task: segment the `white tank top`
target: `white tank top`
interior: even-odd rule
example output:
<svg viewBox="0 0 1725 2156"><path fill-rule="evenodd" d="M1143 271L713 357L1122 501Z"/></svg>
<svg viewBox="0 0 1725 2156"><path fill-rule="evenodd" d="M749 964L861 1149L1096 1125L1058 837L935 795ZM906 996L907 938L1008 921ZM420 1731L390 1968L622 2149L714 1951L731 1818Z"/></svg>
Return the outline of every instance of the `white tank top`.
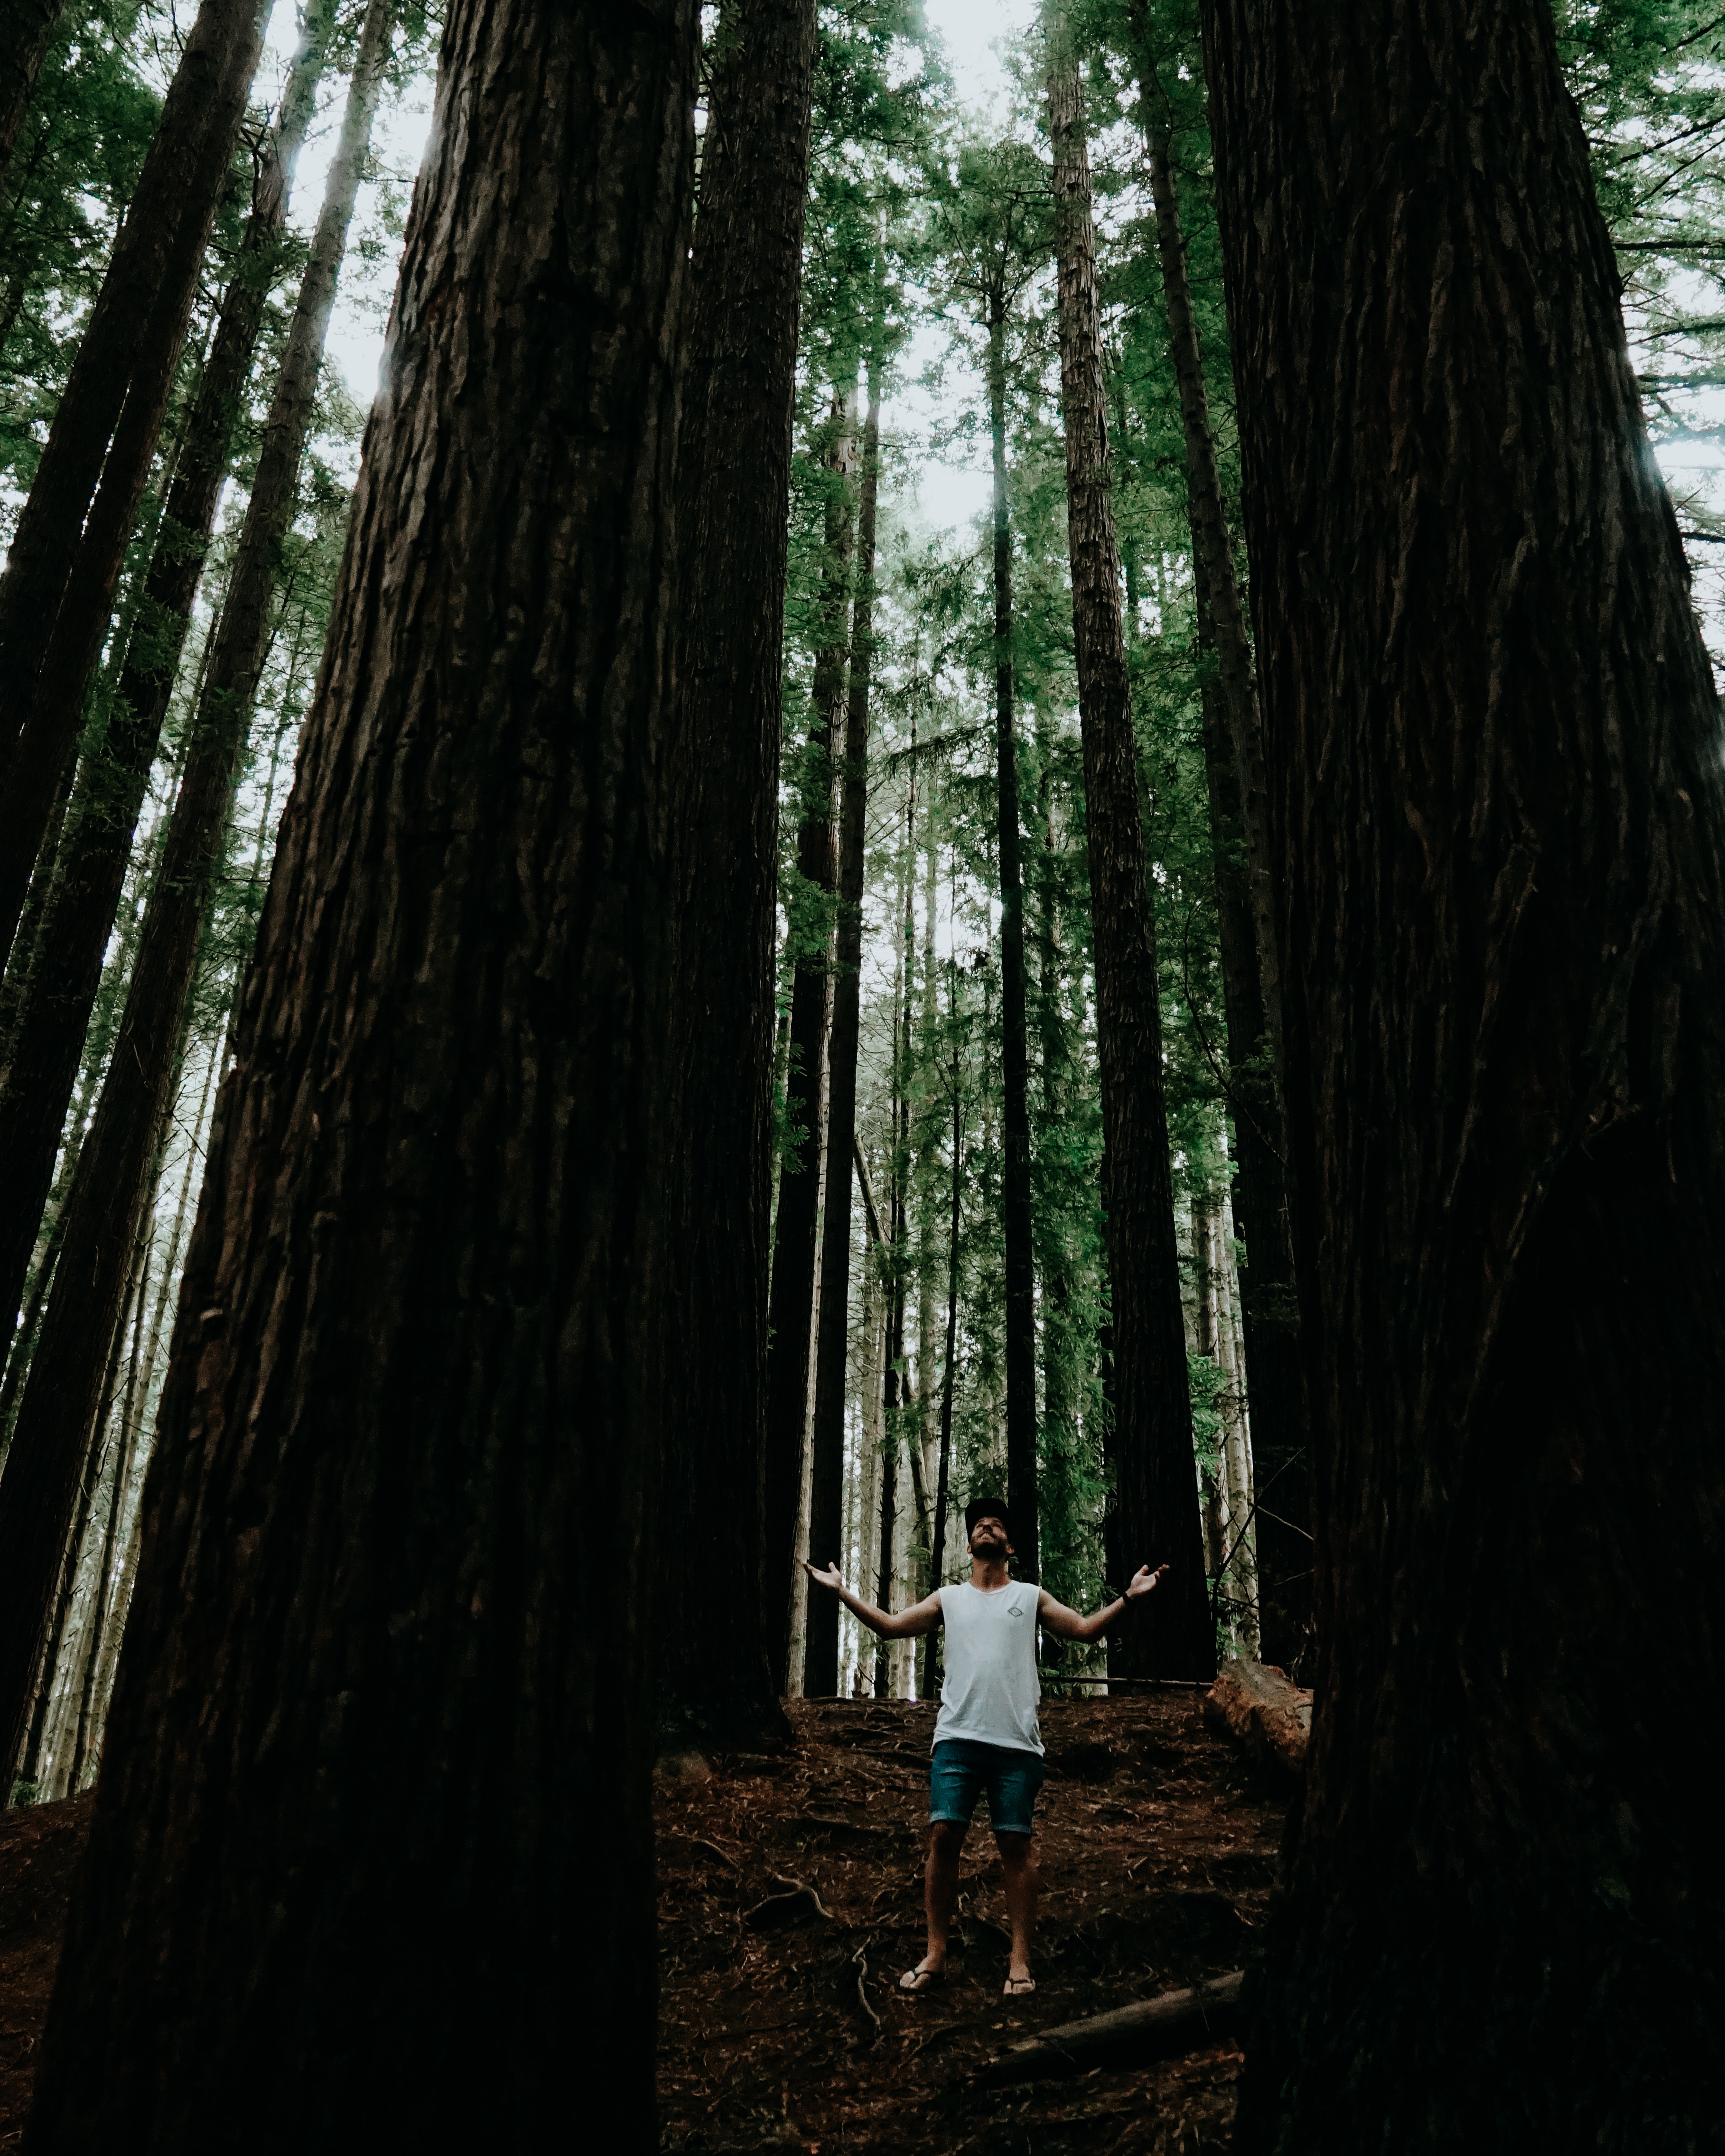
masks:
<svg viewBox="0 0 1725 2156"><path fill-rule="evenodd" d="M933 1742L957 1738L1042 1754L1037 1711L1040 1694L1036 1655L1036 1616L1040 1591L1034 1583L1014 1582L989 1593L964 1583L940 1589L942 1615L946 1634L942 1702Z"/></svg>

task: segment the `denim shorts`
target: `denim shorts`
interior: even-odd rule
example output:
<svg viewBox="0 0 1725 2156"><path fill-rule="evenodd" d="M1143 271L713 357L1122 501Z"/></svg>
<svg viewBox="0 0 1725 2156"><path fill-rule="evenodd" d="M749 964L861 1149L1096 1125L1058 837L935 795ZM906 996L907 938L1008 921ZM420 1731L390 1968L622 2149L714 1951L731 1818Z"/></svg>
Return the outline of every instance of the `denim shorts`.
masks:
<svg viewBox="0 0 1725 2156"><path fill-rule="evenodd" d="M1042 1756L1021 1748L1001 1747L966 1738L947 1738L936 1744L932 1759L930 1821L968 1825L978 1795L986 1789L991 1825L995 1834L1031 1835L1034 1800L1045 1777Z"/></svg>

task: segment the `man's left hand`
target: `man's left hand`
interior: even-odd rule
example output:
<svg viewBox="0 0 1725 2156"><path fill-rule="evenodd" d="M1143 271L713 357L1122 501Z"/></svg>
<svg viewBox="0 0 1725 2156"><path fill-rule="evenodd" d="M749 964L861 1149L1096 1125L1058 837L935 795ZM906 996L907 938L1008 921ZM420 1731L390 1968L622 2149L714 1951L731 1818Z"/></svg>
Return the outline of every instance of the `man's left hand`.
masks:
<svg viewBox="0 0 1725 2156"><path fill-rule="evenodd" d="M1137 1599L1153 1591L1170 1568L1166 1563L1153 1570L1147 1566L1140 1568L1125 1590L1127 1600Z"/></svg>

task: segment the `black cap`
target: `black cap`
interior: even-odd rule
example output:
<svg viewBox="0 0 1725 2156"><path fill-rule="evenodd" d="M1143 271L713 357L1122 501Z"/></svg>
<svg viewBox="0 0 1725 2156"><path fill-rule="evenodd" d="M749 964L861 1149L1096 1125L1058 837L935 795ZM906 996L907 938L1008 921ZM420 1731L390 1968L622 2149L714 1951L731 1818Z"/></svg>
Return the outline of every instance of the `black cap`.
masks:
<svg viewBox="0 0 1725 2156"><path fill-rule="evenodd" d="M967 1540L970 1539L978 1520L985 1517L994 1517L1000 1520L1005 1530L1009 1543L1013 1540L1010 1517L1006 1505L998 1499L983 1497L974 1499L966 1506L964 1515Z"/></svg>

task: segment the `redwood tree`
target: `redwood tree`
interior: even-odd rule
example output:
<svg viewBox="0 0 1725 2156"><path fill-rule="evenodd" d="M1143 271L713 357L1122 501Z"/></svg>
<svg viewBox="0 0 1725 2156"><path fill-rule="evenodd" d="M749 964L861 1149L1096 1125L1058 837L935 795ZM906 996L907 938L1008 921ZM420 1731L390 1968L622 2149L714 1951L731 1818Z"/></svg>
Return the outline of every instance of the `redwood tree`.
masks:
<svg viewBox="0 0 1725 2156"><path fill-rule="evenodd" d="M1081 711L1103 1122L1120 1568L1127 1575L1142 1563L1172 1566L1155 1609L1110 1641L1110 1671L1192 1678L1214 1670L1214 1636L1205 1585L1171 1180L1154 923L1147 885L1122 613L1120 558L1111 501L1090 180L1081 89L1076 70L1057 60L1049 80L1074 627Z"/></svg>
<svg viewBox="0 0 1725 2156"><path fill-rule="evenodd" d="M87 679L97 654L168 402L176 365L260 49L270 0L202 0L13 537L0 590L0 783L6 788L7 815L0 828L0 952L9 947L75 737Z"/></svg>
<svg viewBox="0 0 1725 2156"><path fill-rule="evenodd" d="M1144 5L1134 10L1144 123L1169 336L1183 427L1194 575L1201 639L1217 660L1216 675L1202 690L1202 732L1212 840L1235 1152L1235 1219L1246 1245L1240 1280L1255 1482L1262 1650L1266 1661L1304 1670L1310 1648L1311 1576L1308 1450L1301 1373L1280 1067L1280 994L1264 757L1255 671L1209 417L1208 388L1193 305L1174 165L1172 110Z"/></svg>
<svg viewBox="0 0 1725 2156"><path fill-rule="evenodd" d="M84 757L27 983L20 983L22 1009L0 1086L0 1312L16 1312L54 1170L141 813L229 461L230 445L271 287L295 165L311 119L336 13L335 0L307 6L272 136L258 171L250 216L186 430L100 747ZM22 937L11 966L25 963Z"/></svg>
<svg viewBox="0 0 1725 2156"><path fill-rule="evenodd" d="M341 136L274 393L221 615L213 633L177 796L151 883L116 1045L65 1203L66 1227L45 1317L33 1354L0 1493L0 1736L23 1725L36 1652L52 1604L66 1527L76 1509L88 1447L97 1430L102 1358L120 1321L130 1253L171 1105L204 921L214 890L258 678L268 642L280 551L294 511L295 489L336 286L400 0L368 0Z"/></svg>
<svg viewBox="0 0 1725 2156"><path fill-rule="evenodd" d="M817 1229L822 1181L820 1129L824 1112L825 1049L830 1011L829 933L799 956L794 968L786 1091L788 1118L800 1137L782 1161L772 1283L768 1414L769 1547L787 1521L794 1542L809 1409L818 1260ZM844 701L850 561L855 520L855 395L854 386L834 394L826 458L831 474L826 510L819 647L813 668L810 727L801 759L797 870L812 892L829 896L836 893L837 848L833 813L834 766L830 744ZM819 1695L836 1691L839 1664L838 1604L821 1595L809 1600L804 1650L803 1689ZM836 1457L809 1458L811 1549L839 1553L843 1468L842 1444Z"/></svg>
<svg viewBox="0 0 1725 2156"><path fill-rule="evenodd" d="M203 2152L249 2146L538 2144L580 2087L603 2087L613 2141L646 2151L654 2134L650 1686L643 1629L664 1340L669 937L661 832L675 588L675 357L688 249L697 10L469 0L448 14L430 158L420 177L326 654L217 1115L146 1502L145 1543L87 1856L67 1934L29 2133L35 2149Z"/></svg>
<svg viewBox="0 0 1725 2156"><path fill-rule="evenodd" d="M1252 2150L1687 2149L1717 2137L1722 1893L1715 1793L1694 1753L1697 1706L1717 1691L1725 1605L1715 1548L1725 1512L1725 805L1720 716L1671 506L1650 452L1620 313L1618 275L1544 0L1343 0L1319 13L1280 0L1210 0L1206 27L1281 923L1301 1326L1316 1442L1317 1710L1284 1903L1270 1939L1245 2083L1243 2144Z"/></svg>
<svg viewBox="0 0 1725 2156"><path fill-rule="evenodd" d="M852 1159L856 1137L870 689L879 452L879 406L875 367L871 364L856 517L855 585L843 757L840 762L838 885L828 1065L828 1170L821 1227L820 1290L810 1442L822 1493L842 1488L850 1313ZM829 1545L819 1536L811 1486L811 1556ZM807 1683L809 1691L838 1691L836 1658L829 1682ZM892 1537L889 1529L883 1539L882 1571L888 1578ZM890 1373L886 1389L890 1408L897 1406L896 1373ZM896 1464L896 1429L887 1425ZM834 1600L823 1594L812 1609Z"/></svg>
<svg viewBox="0 0 1725 2156"><path fill-rule="evenodd" d="M700 1108L679 1120L676 1355L671 1373L684 1440L661 1502L665 1558L658 1599L661 1714L670 1727L732 1744L757 1743L783 1725L775 1702L782 1681L801 1456L770 1481L766 1445L775 906L791 441L816 33L814 0L732 0L721 13L703 145L679 473L685 531L679 720L671 768L679 890L680 975L701 987L680 1004L679 1062ZM715 1596L728 1612L721 1626L706 1615Z"/></svg>

